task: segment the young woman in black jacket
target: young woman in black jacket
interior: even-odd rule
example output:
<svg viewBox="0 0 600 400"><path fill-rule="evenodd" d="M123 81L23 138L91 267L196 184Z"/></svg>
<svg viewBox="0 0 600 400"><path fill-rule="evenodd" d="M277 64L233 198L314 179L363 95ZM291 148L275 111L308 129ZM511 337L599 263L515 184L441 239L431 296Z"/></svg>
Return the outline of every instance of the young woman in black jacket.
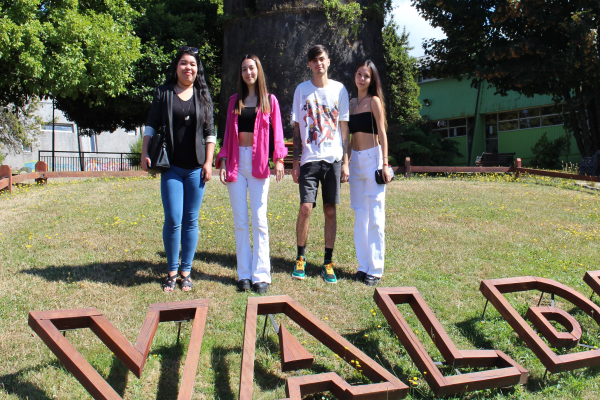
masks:
<svg viewBox="0 0 600 400"><path fill-rule="evenodd" d="M196 48L184 46L178 52L171 66L166 84L158 87L155 91L150 113L145 129L142 153L142 168L147 171L151 167L148 152L149 139L160 129L166 133L167 150L171 167L161 174L161 194L165 218L163 229L163 239L168 265L168 275L162 286L164 291L173 291L176 285L178 270L181 269L181 290L186 291L192 290L193 286L190 276L193 259L198 241L198 216L204 193L205 183L211 179L214 149L216 141L213 120L213 105L207 85L205 81L203 68ZM180 247L181 245L181 265L179 265Z"/></svg>

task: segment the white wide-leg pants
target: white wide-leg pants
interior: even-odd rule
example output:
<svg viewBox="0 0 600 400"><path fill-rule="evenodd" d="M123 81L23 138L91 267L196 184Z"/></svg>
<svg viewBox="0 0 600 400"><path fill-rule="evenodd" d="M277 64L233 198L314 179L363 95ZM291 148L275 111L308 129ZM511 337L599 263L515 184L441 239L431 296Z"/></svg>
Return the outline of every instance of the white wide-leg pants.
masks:
<svg viewBox="0 0 600 400"><path fill-rule="evenodd" d="M381 148L378 146L364 151L352 151L351 157L349 182L350 188L351 206L355 212L354 237L356 253L359 266L357 270L379 278L383 275L384 265L385 241L385 191L386 185L378 185L375 180L375 171L383 166Z"/></svg>
<svg viewBox="0 0 600 400"><path fill-rule="evenodd" d="M259 282L271 283L270 266L270 256L267 214L267 201L270 178L260 179L252 177L252 147L240 147L238 173L236 182L228 182L227 185L233 214L235 231L238 280L249 279L254 283ZM249 193L253 233L253 252L251 248L249 232L248 195Z"/></svg>

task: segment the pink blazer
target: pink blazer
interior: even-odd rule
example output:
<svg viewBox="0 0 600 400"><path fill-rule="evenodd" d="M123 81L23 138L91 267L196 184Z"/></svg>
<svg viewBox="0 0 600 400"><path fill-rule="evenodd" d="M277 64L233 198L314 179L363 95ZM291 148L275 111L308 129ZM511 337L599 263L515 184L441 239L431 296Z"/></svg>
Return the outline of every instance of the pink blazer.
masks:
<svg viewBox="0 0 600 400"><path fill-rule="evenodd" d="M274 95L270 95L271 101L271 113L267 114L258 109L254 128L254 134L252 158L252 176L256 178L263 179L268 178L270 174L268 159L269 157L269 121L271 120L274 132L274 147L273 160L286 157L288 153L288 150L284 143L283 131L280 110L277 98ZM221 149L216 158L216 166L220 168L220 162L221 158L226 157L226 182L235 182L237 178L239 159L238 116L234 110L239 95L235 94L230 99L227 114L227 119L223 144Z"/></svg>

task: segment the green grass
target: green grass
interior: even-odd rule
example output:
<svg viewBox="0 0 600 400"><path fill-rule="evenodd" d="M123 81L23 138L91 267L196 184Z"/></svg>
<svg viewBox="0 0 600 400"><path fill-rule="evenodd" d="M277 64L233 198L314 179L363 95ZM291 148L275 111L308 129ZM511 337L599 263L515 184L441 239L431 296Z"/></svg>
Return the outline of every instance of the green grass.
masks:
<svg viewBox="0 0 600 400"><path fill-rule="evenodd" d="M0 197L0 399L69 399L90 398L84 389L26 324L29 311L95 307L134 343L150 303L206 298L211 300L198 371L194 399L237 399L246 301L251 294L236 293L235 248L231 212L226 188L214 179L208 185L201 211L200 237L193 269L194 291L164 294L159 287L167 268L161 237L163 215L158 180L146 178L64 182L52 181L44 187L25 186ZM600 388L599 367L551 375L543 381L544 367L493 307L489 307L484 321L480 318L485 299L478 289L481 279L534 275L555 279L589 296L590 290L581 279L587 270L597 270L600 257L600 192L581 188L569 181L527 177L515 183L510 176L420 177L398 180L387 186L386 269L380 286L416 286L459 349L493 348L502 350L532 372L527 386L471 393L459 398L597 398ZM288 176L281 184L271 183L269 211L273 281L269 294L288 294L404 382L416 377L418 384L411 389L409 398L432 398L430 390L372 301L373 289L349 279L356 268L348 185L343 185L334 258L339 281L337 285L324 284L317 271L323 257L323 217L320 203L312 214L307 250L308 278L302 282L290 279L295 253L295 224L298 206L297 187ZM177 327L173 323L160 324L141 380L134 377L88 329L67 333L67 338L125 399L175 399L189 341L190 327L184 323L181 345L176 344ZM257 341L254 399L283 399L286 378L297 373L281 373L277 338L272 331L268 337ZM276 316L315 357L315 367L303 374L334 371L353 384L363 382L363 378L295 324L280 315ZM574 313L583 326L585 342L600 346L599 328L591 319L559 300L559 305ZM408 306L399 308L435 360L442 359ZM540 293L529 292L507 296L522 316Z"/></svg>

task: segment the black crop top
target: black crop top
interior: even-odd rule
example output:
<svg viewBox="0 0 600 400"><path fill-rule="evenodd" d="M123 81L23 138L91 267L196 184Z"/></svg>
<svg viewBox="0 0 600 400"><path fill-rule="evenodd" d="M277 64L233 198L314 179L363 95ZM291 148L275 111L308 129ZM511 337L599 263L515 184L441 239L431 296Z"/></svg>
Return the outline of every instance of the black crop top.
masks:
<svg viewBox="0 0 600 400"><path fill-rule="evenodd" d="M238 117L238 132L254 132L255 123L256 115L256 107L244 107L241 113Z"/></svg>
<svg viewBox="0 0 600 400"><path fill-rule="evenodd" d="M378 134L376 121L373 117L372 112L362 112L364 113L352 114L350 116L348 127L349 126L350 133L361 132L367 133Z"/></svg>

